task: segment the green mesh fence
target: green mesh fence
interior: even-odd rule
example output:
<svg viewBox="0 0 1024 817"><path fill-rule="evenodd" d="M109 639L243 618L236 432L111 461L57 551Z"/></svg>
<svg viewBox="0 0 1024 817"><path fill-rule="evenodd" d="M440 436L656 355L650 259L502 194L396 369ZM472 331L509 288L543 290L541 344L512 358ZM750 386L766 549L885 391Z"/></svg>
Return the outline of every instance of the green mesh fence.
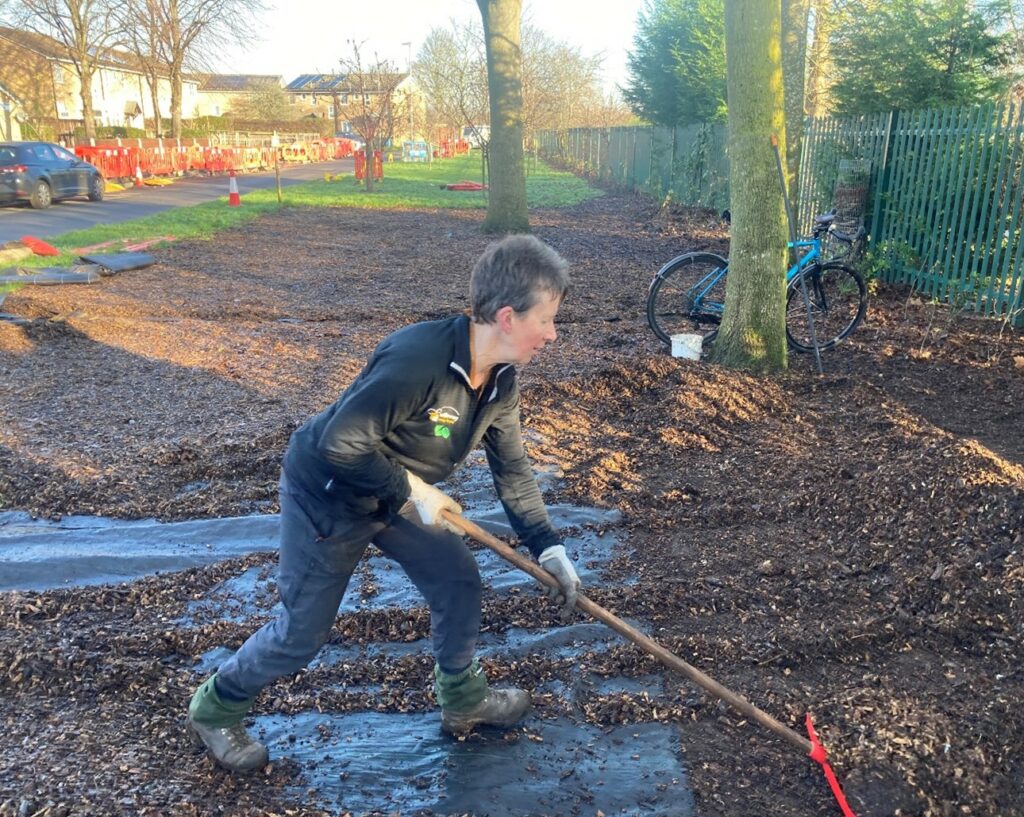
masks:
<svg viewBox="0 0 1024 817"><path fill-rule="evenodd" d="M809 232L814 216L835 206L842 226L849 230L861 224L868 229L875 269L885 281L907 284L925 295L960 308L1024 325L1024 284L1021 267L1024 187L1024 109L1017 103L885 113L862 117L813 119L806 122L799 169L798 226L803 233ZM723 124L702 124L676 128L626 127L545 132L540 135L541 153L593 178L631 190L639 190L686 205L722 209L729 206L728 132Z"/></svg>
<svg viewBox="0 0 1024 817"><path fill-rule="evenodd" d="M671 196L673 200L688 205L723 209L728 207L728 165L726 128L722 125L702 124L676 128L650 127L624 127L541 132L538 139L541 155L568 165L578 172L628 189L649 192L660 197Z"/></svg>

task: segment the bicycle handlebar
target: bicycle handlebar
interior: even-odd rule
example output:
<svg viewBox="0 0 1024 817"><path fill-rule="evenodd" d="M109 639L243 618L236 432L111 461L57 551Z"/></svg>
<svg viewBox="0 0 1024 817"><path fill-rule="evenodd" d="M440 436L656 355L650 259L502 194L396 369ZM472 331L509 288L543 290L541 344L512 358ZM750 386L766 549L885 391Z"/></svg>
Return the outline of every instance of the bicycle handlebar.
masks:
<svg viewBox="0 0 1024 817"><path fill-rule="evenodd" d="M844 242L853 243L866 235L866 229L862 226L854 233L846 233L833 228L830 231L836 238Z"/></svg>
<svg viewBox="0 0 1024 817"><path fill-rule="evenodd" d="M831 219L824 221L816 221L816 225L813 231L814 237L819 237L827 233L829 233L839 240L843 242L851 244L859 240L866 235L866 229L862 226L858 227L857 231L852 233L844 232L835 228L834 223Z"/></svg>

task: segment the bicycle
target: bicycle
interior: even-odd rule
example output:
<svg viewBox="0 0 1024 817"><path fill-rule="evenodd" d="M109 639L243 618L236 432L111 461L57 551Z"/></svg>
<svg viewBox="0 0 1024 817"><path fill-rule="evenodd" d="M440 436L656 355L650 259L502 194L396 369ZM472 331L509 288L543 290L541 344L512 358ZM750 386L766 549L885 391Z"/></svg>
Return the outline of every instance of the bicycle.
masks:
<svg viewBox="0 0 1024 817"><path fill-rule="evenodd" d="M850 263L856 264L863 254L866 243L867 232L863 225L859 226L855 232L845 232L838 229L835 222L837 214L836 207L815 218L812 230L812 236L819 239L822 244L822 258L827 261L835 261L844 260Z"/></svg>
<svg viewBox="0 0 1024 817"><path fill-rule="evenodd" d="M845 260L856 264L862 256L866 245L867 231L861 224L854 232L843 232L836 227L837 208L833 207L825 213L815 217L812 229L812 237L820 239L822 246L822 257L824 261ZM727 224L731 223L731 212L727 209L721 212L721 217ZM841 245L843 249L836 249Z"/></svg>
<svg viewBox="0 0 1024 817"><path fill-rule="evenodd" d="M831 349L854 331L865 315L867 306L867 290L862 276L840 260L825 260L822 256L822 236L831 229L832 219L819 224L817 219L811 238L797 241L794 248L807 251L787 270L786 332L788 344L798 352L814 351L807 307L801 291L804 282L810 299L818 350ZM673 334L694 333L703 335L703 346L709 345L717 334L724 309L725 283L728 267L728 260L711 252L690 252L673 258L656 273L650 284L646 305L648 324L660 340L669 346ZM851 248L856 235L831 231L838 240L850 239Z"/></svg>

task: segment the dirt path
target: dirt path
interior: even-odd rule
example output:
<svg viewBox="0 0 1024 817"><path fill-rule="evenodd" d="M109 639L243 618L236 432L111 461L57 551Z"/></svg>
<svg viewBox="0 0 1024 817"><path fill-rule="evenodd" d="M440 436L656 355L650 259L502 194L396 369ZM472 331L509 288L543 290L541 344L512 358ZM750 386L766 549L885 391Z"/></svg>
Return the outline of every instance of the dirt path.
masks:
<svg viewBox="0 0 1024 817"><path fill-rule="evenodd" d="M861 814L1006 816L1024 812L1018 750L1024 741L1021 591L1024 578L1024 341L995 323L950 316L900 292L882 291L852 341L824 358L827 373L818 379L808 358L794 358L789 374L773 381L669 358L641 317L647 283L661 262L689 246L725 251L725 237L715 218L691 213L657 221L645 200L610 196L571 210L536 213L534 230L571 260L576 283L561 315L559 342L523 373L525 419L535 460L560 467L566 476L550 499L621 509L626 548L593 596L618 614L643 620L663 643L796 728L810 708ZM5 309L33 319L24 329L0 322L0 507L50 516L75 513L171 519L274 511L279 460L291 429L342 391L382 335L404 324L462 310L469 266L486 243L474 213L291 211L204 242L161 249L157 266L84 287L26 289L7 298ZM179 723L195 657L218 645L237 643L255 624L210 621L195 629L174 624L189 599L250 562L244 560L114 587L0 595L0 815L22 802L66 804L71 813L284 814L298 770L286 760L258 778L231 779L186 748ZM669 679L664 704L638 697L596 702L587 717L597 726L665 719L678 723L701 817L829 815L837 813L813 764L685 685ZM402 711L406 698L325 701L316 695L323 674L279 682L260 703L261 711L295 711L320 705ZM358 639L363 632L426 635L426 611L421 609L340 619L335 639ZM424 688L427 666L399 658L360 669L395 690ZM491 666L492 674L523 684L573 671L537 660ZM488 605L485 626L537 621L536 603L525 599ZM659 670L627 647L594 658L611 674L648 674Z"/></svg>

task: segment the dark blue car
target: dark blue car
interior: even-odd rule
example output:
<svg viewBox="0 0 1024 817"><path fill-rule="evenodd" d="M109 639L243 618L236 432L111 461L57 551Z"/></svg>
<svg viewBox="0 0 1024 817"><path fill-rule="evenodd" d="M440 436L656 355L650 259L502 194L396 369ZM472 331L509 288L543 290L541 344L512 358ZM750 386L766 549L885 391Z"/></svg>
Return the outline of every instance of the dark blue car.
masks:
<svg viewBox="0 0 1024 817"><path fill-rule="evenodd" d="M61 146L50 142L0 142L0 205L28 201L34 209L48 208L52 202L77 196L86 196L91 201L102 201L106 185L101 173L95 166L77 157Z"/></svg>

